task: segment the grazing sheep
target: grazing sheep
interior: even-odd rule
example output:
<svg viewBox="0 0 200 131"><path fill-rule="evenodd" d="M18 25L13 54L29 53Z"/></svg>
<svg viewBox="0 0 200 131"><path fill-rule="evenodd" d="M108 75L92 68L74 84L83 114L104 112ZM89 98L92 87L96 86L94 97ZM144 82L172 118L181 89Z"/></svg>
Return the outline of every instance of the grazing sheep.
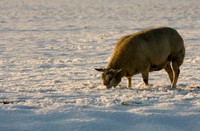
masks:
<svg viewBox="0 0 200 131"><path fill-rule="evenodd" d="M156 71L163 69L167 72L171 83L171 87L175 89L176 85L180 71L179 67L183 62L185 54L185 49L182 38L175 29L167 27L161 27L159 28L155 28L141 31L134 34L125 36L119 39L115 47L110 60L105 68L96 68L96 70L102 72L101 76L103 83L107 88L116 87L121 81L121 77L127 77L128 81L127 86L131 88L131 77L136 74L141 73L145 85L148 85L148 76L149 72ZM172 69L171 67L172 64Z"/></svg>

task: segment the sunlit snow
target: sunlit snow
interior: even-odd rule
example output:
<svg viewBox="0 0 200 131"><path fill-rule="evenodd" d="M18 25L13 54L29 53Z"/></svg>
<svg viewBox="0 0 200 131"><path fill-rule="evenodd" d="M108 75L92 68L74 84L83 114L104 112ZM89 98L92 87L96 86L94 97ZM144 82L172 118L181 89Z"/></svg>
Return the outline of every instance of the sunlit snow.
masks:
<svg viewBox="0 0 200 131"><path fill-rule="evenodd" d="M0 131L56 131L72 131L76 130L85 131L161 131L198 131L200 128L200 19L199 0L0 0ZM113 48L118 39L124 35L131 34L140 30L160 26L168 26L176 29L183 37L186 49L186 55L176 89L171 89L167 75L164 71L152 72L149 79L150 86L144 86L141 80L141 75L137 75L132 78L133 83L132 88L126 88L126 79L123 79L120 86L116 88L108 89L102 86L99 73L93 69L96 67L104 67L109 59Z"/></svg>

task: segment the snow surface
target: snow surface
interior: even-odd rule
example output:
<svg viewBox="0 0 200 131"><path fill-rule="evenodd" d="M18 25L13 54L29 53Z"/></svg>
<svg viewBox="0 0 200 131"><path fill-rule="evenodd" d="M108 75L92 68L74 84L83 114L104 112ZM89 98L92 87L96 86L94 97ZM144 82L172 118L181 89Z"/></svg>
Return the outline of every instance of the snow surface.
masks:
<svg viewBox="0 0 200 131"><path fill-rule="evenodd" d="M0 131L72 131L76 130L87 131L123 131L199 131L200 127L200 19L199 0L0 0ZM93 69L96 67L105 67L117 39L124 35L133 33L139 30L158 26L169 26L178 30L184 39L186 50L186 55L184 63L181 67L181 72L177 89L170 89L167 75L162 71L150 73L150 87L145 87L142 83L140 74L133 77L133 88L126 88L126 79L123 79L120 87L109 89L102 87L98 72Z"/></svg>

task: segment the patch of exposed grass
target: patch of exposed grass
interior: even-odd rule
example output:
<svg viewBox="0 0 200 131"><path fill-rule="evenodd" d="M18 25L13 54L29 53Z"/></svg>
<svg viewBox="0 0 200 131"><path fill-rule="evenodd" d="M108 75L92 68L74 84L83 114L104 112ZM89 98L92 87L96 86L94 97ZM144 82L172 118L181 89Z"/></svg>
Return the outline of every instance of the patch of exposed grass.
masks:
<svg viewBox="0 0 200 131"><path fill-rule="evenodd" d="M4 101L0 101L0 103L7 104L13 104L15 102L11 101L6 101L8 100Z"/></svg>

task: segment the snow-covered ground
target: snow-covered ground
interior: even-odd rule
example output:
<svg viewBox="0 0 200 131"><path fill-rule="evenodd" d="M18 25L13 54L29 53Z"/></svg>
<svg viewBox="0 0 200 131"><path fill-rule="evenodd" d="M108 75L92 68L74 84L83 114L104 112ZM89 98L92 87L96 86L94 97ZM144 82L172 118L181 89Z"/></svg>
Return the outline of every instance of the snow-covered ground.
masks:
<svg viewBox="0 0 200 131"><path fill-rule="evenodd" d="M199 131L200 127L200 19L199 0L0 0L0 131L71 131L75 130L86 131L123 131ZM184 39L186 50L186 55L184 63L181 67L181 72L177 89L172 90L169 86L169 81L164 71L154 72L150 73L150 81L151 86L145 87L142 83L140 74L133 77L133 88L126 88L126 79L123 79L121 86L114 89L106 89L102 87L98 72L93 69L96 67L105 67L117 39L124 35L133 33L139 30L158 26L169 26L178 30Z"/></svg>

